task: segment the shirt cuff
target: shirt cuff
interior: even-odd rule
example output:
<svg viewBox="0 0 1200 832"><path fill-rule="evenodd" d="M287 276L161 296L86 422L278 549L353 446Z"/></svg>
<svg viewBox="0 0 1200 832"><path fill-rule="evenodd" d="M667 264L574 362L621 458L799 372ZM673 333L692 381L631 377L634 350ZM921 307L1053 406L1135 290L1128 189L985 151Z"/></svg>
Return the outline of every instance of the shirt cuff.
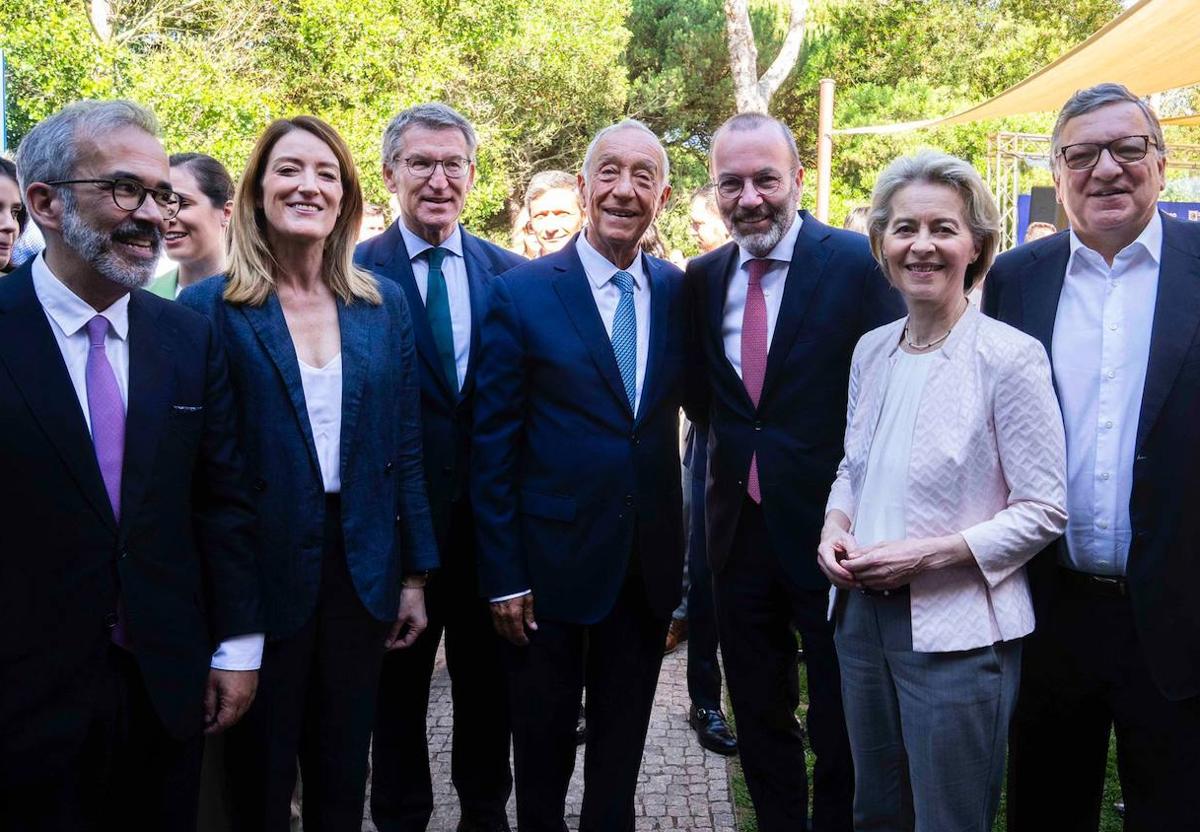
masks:
<svg viewBox="0 0 1200 832"><path fill-rule="evenodd" d="M220 644L211 659L211 669L231 671L247 671L258 670L261 665L265 636L261 633L253 633L230 638Z"/></svg>
<svg viewBox="0 0 1200 832"><path fill-rule="evenodd" d="M531 594L531 590L528 589L521 592L489 599L491 603L498 603Z"/></svg>

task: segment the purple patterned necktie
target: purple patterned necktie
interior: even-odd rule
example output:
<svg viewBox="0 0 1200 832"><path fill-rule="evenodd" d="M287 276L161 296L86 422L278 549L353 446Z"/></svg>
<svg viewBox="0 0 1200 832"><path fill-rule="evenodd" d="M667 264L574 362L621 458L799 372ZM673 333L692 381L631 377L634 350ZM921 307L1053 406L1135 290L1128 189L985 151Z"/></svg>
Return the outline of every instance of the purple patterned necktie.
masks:
<svg viewBox="0 0 1200 832"><path fill-rule="evenodd" d="M105 339L110 323L103 315L96 315L86 325L90 343L85 374L88 407L94 447L102 478L116 519L120 520L120 498L125 439L126 414L116 376L105 351ZM123 605L119 601L118 622L112 633L112 639L117 645L128 646L128 639L125 631Z"/></svg>
<svg viewBox="0 0 1200 832"><path fill-rule="evenodd" d="M767 360L767 310L761 281L770 265L770 261L765 259L752 259L747 261L748 281L741 333L741 363L743 383L755 407L758 407L761 397ZM747 494L756 503L762 503L756 452L752 456L747 482Z"/></svg>

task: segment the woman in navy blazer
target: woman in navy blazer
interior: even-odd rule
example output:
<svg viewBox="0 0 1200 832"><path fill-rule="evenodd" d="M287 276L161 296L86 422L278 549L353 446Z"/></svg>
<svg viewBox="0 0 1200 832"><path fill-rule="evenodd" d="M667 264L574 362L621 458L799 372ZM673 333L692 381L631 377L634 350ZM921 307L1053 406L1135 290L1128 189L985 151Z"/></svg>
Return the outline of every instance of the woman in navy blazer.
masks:
<svg viewBox="0 0 1200 832"><path fill-rule="evenodd" d="M408 647L425 627L424 574L438 563L422 475L419 400L410 314L400 289L354 268L351 258L363 202L351 153L337 132L316 118L301 117L273 122L255 145L235 197L229 274L187 289L179 300L212 318L229 352L241 441L256 498L267 639L256 703L227 741L234 829L270 832L287 830L298 754L305 784L304 817L306 828L359 831L378 678L384 649Z"/></svg>

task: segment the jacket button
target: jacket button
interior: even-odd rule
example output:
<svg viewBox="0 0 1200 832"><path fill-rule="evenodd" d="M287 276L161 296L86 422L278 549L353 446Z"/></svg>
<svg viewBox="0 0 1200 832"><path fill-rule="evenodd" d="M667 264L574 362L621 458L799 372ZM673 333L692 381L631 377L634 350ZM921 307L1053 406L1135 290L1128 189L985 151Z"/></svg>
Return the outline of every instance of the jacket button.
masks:
<svg viewBox="0 0 1200 832"><path fill-rule="evenodd" d="M392 462L385 463L384 470L385 474L390 474L393 470L394 466Z"/></svg>
<svg viewBox="0 0 1200 832"><path fill-rule="evenodd" d="M447 475L453 474L453 466L449 465L443 465L442 468L442 472Z"/></svg>
<svg viewBox="0 0 1200 832"><path fill-rule="evenodd" d="M632 507L634 504L634 499L633 495L626 495L624 499L624 504L629 507Z"/></svg>
<svg viewBox="0 0 1200 832"><path fill-rule="evenodd" d="M763 427L763 422L756 420L753 425L755 431L761 431Z"/></svg>
<svg viewBox="0 0 1200 832"><path fill-rule="evenodd" d="M258 478L253 483L253 489L258 492L262 492L266 490L267 483L264 479Z"/></svg>
<svg viewBox="0 0 1200 832"><path fill-rule="evenodd" d="M402 516L398 513L395 517L395 523L397 524L401 524L402 522Z"/></svg>
<svg viewBox="0 0 1200 832"><path fill-rule="evenodd" d="M115 629L119 621L118 616L115 612L110 612L104 616L104 624L109 630Z"/></svg>
<svg viewBox="0 0 1200 832"><path fill-rule="evenodd" d="M632 443L636 445L641 443L638 434L635 433L630 435L630 439Z"/></svg>
<svg viewBox="0 0 1200 832"><path fill-rule="evenodd" d="M119 557L120 560L124 560L130 556L130 552L126 549L120 552Z"/></svg>

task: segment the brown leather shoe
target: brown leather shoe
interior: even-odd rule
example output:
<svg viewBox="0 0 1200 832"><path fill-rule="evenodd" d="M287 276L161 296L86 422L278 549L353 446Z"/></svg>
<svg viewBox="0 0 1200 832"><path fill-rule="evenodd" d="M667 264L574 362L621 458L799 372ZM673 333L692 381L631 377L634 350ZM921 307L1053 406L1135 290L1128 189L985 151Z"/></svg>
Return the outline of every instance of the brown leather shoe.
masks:
<svg viewBox="0 0 1200 832"><path fill-rule="evenodd" d="M674 652L688 637L688 624L686 619L676 619L672 618L666 638L664 650L664 655Z"/></svg>

